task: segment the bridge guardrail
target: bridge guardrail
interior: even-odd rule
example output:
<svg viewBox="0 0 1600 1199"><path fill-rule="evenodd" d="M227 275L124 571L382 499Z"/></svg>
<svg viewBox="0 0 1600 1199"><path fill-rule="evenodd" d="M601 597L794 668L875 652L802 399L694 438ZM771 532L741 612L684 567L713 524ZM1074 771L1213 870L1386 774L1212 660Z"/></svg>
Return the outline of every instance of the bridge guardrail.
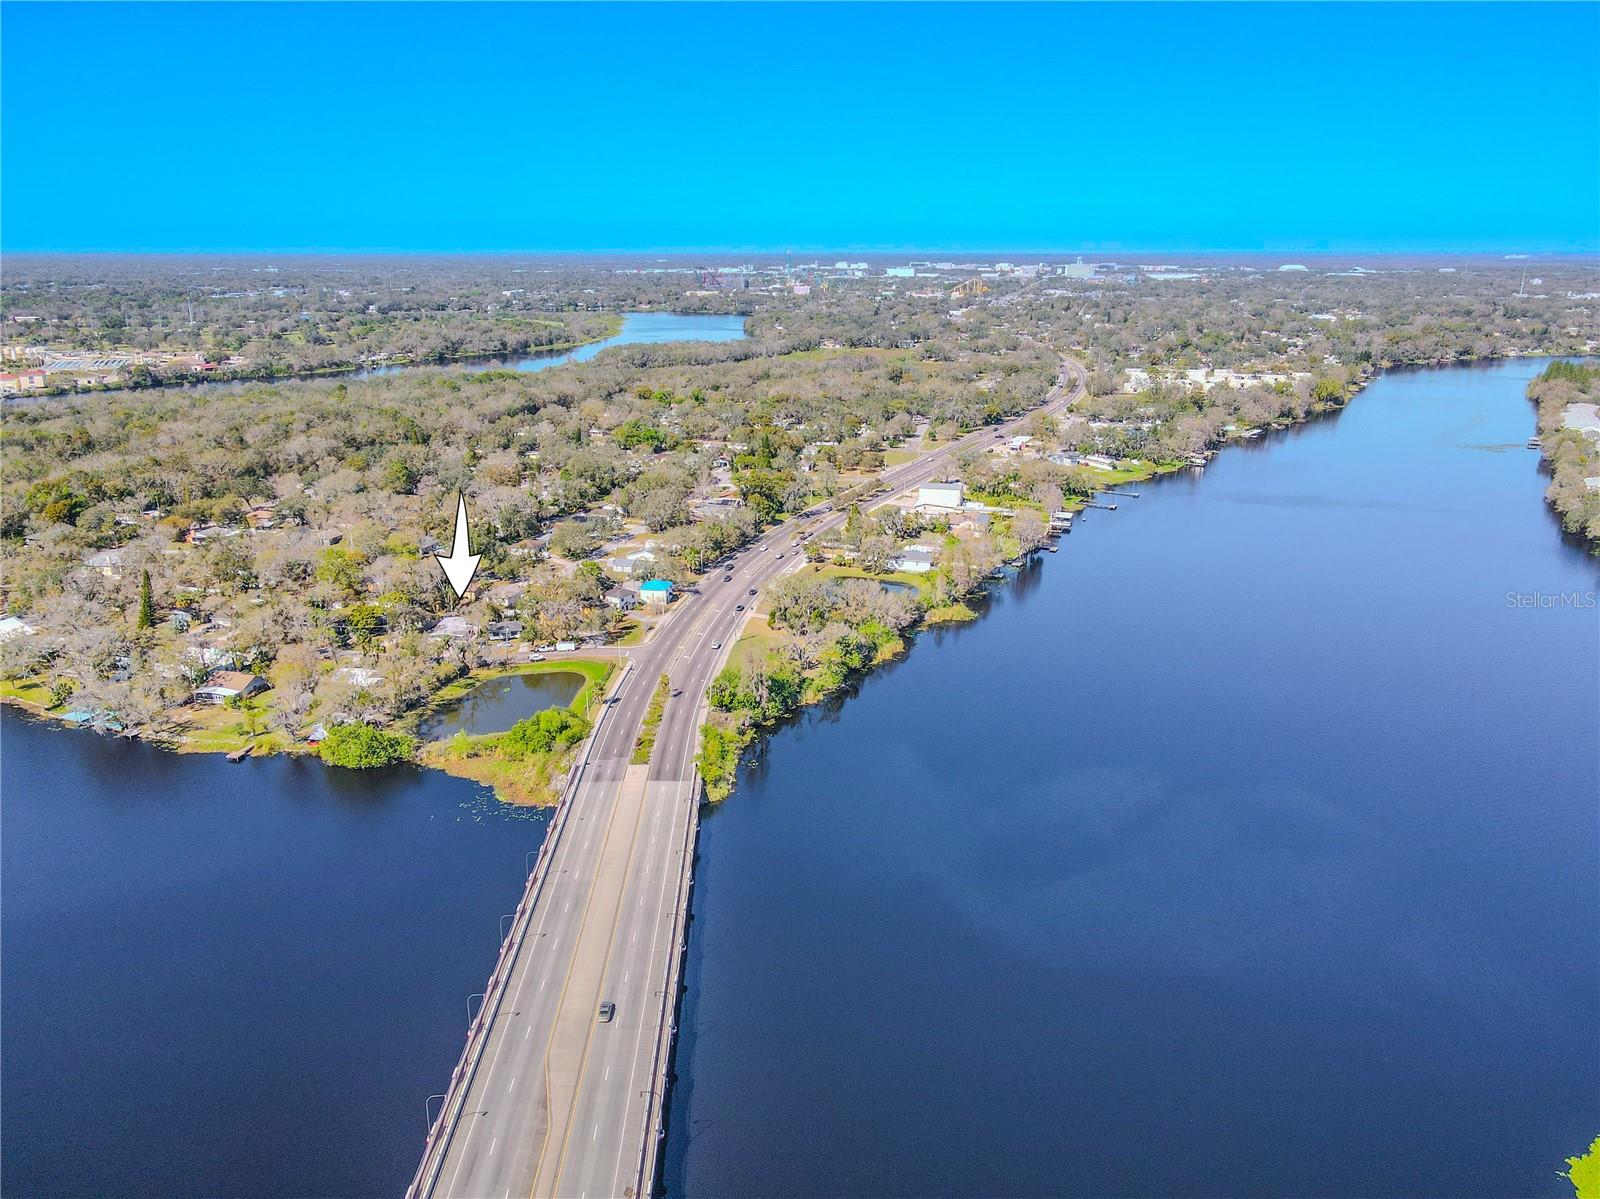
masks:
<svg viewBox="0 0 1600 1199"><path fill-rule="evenodd" d="M572 797L588 767L592 750L613 707L607 703L597 719L570 774L522 895L510 931L502 944L485 991L485 998L467 1031L464 1050L451 1076L440 1111L429 1129L421 1162L406 1193L406 1199L417 1199L432 1192L450 1138L440 1139L441 1129L454 1128L484 1050L517 955L523 945L529 921L549 872L548 867L566 822ZM633 668L631 657L609 692L618 692Z"/></svg>

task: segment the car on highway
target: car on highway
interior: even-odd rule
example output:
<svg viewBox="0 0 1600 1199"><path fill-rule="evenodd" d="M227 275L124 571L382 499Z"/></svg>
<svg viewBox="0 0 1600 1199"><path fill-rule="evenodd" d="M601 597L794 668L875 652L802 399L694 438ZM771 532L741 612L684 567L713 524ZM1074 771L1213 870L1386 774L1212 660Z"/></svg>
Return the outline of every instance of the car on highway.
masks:
<svg viewBox="0 0 1600 1199"><path fill-rule="evenodd" d="M785 556L783 552L779 552L775 558L780 560Z"/></svg>
<svg viewBox="0 0 1600 1199"><path fill-rule="evenodd" d="M597 1015L598 1021L602 1023L608 1023L613 1020L615 1013L615 1003L608 1001L600 1004Z"/></svg>
<svg viewBox="0 0 1600 1199"><path fill-rule="evenodd" d="M670 697L680 697L683 693L682 687L673 687L669 693Z"/></svg>
<svg viewBox="0 0 1600 1199"><path fill-rule="evenodd" d="M723 575L723 581L726 582L732 581L733 576L731 574Z"/></svg>
<svg viewBox="0 0 1600 1199"><path fill-rule="evenodd" d="M713 642L710 649L719 650L723 647L721 642Z"/></svg>
<svg viewBox="0 0 1600 1199"><path fill-rule="evenodd" d="M757 595L757 588L751 588L748 592L749 595L753 596Z"/></svg>
<svg viewBox="0 0 1600 1199"><path fill-rule="evenodd" d="M737 604L735 608L736 612L741 612L745 610L745 606L742 604Z"/></svg>

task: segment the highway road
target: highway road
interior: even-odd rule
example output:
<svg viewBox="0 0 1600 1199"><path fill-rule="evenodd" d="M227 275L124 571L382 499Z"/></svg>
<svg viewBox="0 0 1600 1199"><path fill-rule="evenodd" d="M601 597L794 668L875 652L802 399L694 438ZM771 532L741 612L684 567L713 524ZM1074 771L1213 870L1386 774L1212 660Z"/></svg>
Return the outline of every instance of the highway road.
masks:
<svg viewBox="0 0 1600 1199"><path fill-rule="evenodd" d="M646 643L635 647L598 720L555 817L408 1195L477 1199L551 1197L630 1199L652 1190L700 791L694 765L707 688L768 582L805 564L794 540L800 525L822 533L844 518L827 507L773 529L680 599ZM989 426L882 474L880 490L887 497L940 476L956 455L1029 418L1031 412L1006 426ZM631 765L630 758L652 694L664 673L679 693L668 699L649 765ZM1083 395L1082 367L1064 358L1057 382L1041 407L1057 413ZM603 1002L616 1005L612 1021L596 1019Z"/></svg>

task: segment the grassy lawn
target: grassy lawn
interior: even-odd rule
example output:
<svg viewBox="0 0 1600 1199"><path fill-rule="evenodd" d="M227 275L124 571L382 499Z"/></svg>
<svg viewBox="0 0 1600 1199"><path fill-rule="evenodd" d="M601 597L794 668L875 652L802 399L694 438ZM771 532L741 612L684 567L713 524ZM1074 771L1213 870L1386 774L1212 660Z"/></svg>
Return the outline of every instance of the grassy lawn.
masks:
<svg viewBox="0 0 1600 1199"><path fill-rule="evenodd" d="M730 650L728 664L747 672L765 663L768 653L781 644L785 636L771 627L765 618L755 617L748 621Z"/></svg>
<svg viewBox="0 0 1600 1199"><path fill-rule="evenodd" d="M867 579L882 582L889 582L911 586L925 596L931 593L934 583L932 573L889 572L874 574L853 566L828 564L807 567L806 570L820 574L826 577Z"/></svg>
<svg viewBox="0 0 1600 1199"><path fill-rule="evenodd" d="M618 646L633 646L639 644L643 639L645 630L643 625L637 620L630 618L628 631L621 637L611 643Z"/></svg>
<svg viewBox="0 0 1600 1199"><path fill-rule="evenodd" d="M920 456L916 451L902 448L893 448L885 451L885 466L890 467L898 466L912 461Z"/></svg>
<svg viewBox="0 0 1600 1199"><path fill-rule="evenodd" d="M180 709L175 713L180 723L178 751L186 753L232 752L250 745L254 754L262 755L286 751L290 745L283 734L269 731L269 716L266 704L257 697L246 702L240 710L223 705L198 705ZM251 736L253 728L259 735Z"/></svg>
<svg viewBox="0 0 1600 1199"><path fill-rule="evenodd" d="M0 696L42 711L48 711L52 706L49 690L40 679L18 679L0 682Z"/></svg>

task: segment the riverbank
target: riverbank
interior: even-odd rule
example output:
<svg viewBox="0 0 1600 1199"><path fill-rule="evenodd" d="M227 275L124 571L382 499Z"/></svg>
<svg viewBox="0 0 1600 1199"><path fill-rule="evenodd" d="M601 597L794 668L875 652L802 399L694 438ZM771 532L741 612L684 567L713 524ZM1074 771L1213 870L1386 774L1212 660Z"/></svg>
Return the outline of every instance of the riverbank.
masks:
<svg viewBox="0 0 1600 1199"><path fill-rule="evenodd" d="M624 324L623 314L604 314L605 326L594 335L542 345L530 345L520 349L475 349L416 358L406 355L378 356L371 359L307 369L267 367L215 371L196 376L187 375L179 377L152 376L148 382L120 381L116 384L48 389L22 399L51 399L83 394L180 388L226 383L315 381L325 379L387 373L399 370L481 363L487 365L509 358L555 358L619 336Z"/></svg>
<svg viewBox="0 0 1600 1199"><path fill-rule="evenodd" d="M492 786L503 801L523 805L540 805L555 802L549 785L571 764L567 745L515 758L504 749L502 733L463 735L420 744L412 758L415 764ZM171 727L164 735L139 737L139 741L161 750L191 755L322 757L319 745L265 727L271 716L266 701L260 697L222 705L187 705L170 713ZM389 731L415 741L419 729L490 682L512 678L571 673L583 682L566 709L586 721L600 702L616 664L608 659L566 658L550 661L474 669L439 688L426 704L404 715ZM55 703L45 684L36 680L9 680L0 685L0 702L45 720L104 735L120 734L116 719L72 710L67 699Z"/></svg>
<svg viewBox="0 0 1600 1199"><path fill-rule="evenodd" d="M1552 477L1545 497L1558 514L1566 531L1585 540L1591 552L1600 556L1600 407L1600 363L1556 361L1527 386L1526 396L1536 407L1536 434L1543 464Z"/></svg>
<svg viewBox="0 0 1600 1199"><path fill-rule="evenodd" d="M770 606L764 630L755 621L729 652L728 665L713 685L697 762L710 802L721 802L731 794L744 753L758 739L785 724L805 708L825 702L875 669L904 656L919 632L976 621L981 611L975 603L1006 577L1006 568L1020 567L1068 535L1052 531L1025 545L1012 531L1016 512L1027 509L1043 519L1052 515L1034 501L976 494L971 497L1007 511L997 514L1000 563L977 570L967 586L951 589L948 575L929 572L867 571L838 556L830 560L826 547L807 546L812 565L791 579L847 584L851 580L916 594L915 613L898 624L860 604L864 593L822 599L820 620L814 611L805 620L817 627L785 630L773 624ZM1206 459L1230 446L1247 444L1343 410L1378 374L1365 369L1347 382L1341 399L1314 402L1299 421L1281 420L1262 426L1239 426L1206 452ZM1122 460L1099 481L1104 488L1121 488L1197 470L1201 463ZM807 663L795 634L817 635L842 624L848 629ZM1091 508L1102 491L1063 498L1062 509L1076 516Z"/></svg>

